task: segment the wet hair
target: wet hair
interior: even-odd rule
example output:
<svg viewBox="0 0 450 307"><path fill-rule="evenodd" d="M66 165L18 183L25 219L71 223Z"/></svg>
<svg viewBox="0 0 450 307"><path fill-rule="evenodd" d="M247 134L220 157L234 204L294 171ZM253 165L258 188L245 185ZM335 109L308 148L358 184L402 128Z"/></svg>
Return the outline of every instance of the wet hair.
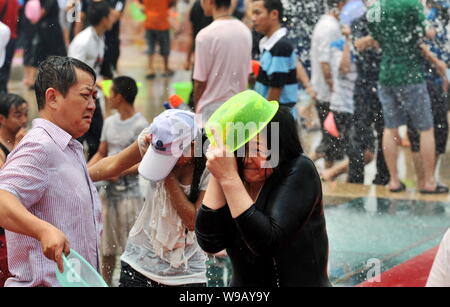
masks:
<svg viewBox="0 0 450 307"><path fill-rule="evenodd" d="M22 97L18 95L14 94L0 94L0 115L2 115L6 118L8 118L9 113L12 107L19 108L22 104L27 103L25 99Z"/></svg>
<svg viewBox="0 0 450 307"><path fill-rule="evenodd" d="M230 8L231 6L231 0L214 0L216 8Z"/></svg>
<svg viewBox="0 0 450 307"><path fill-rule="evenodd" d="M279 155L278 160L278 165L274 167L274 173L279 172L281 166L285 163L297 158L304 153L298 132L298 126L296 121L291 114L291 110L289 107L281 106L272 120L262 132L266 134L267 148L269 151L273 151L271 138L272 134L273 125L275 122L278 126L279 134L275 136L279 138L278 146L279 145L278 151ZM245 181L244 173L244 162L245 158L237 158L238 170L240 176L243 181Z"/></svg>
<svg viewBox="0 0 450 307"><path fill-rule="evenodd" d="M188 197L189 201L195 204L198 198L200 191L200 181L206 166L206 158L203 152L201 157L194 157L194 166L193 179L191 185L190 192ZM202 134L198 139L198 146L201 146L206 142L207 138L205 134Z"/></svg>
<svg viewBox="0 0 450 307"><path fill-rule="evenodd" d="M253 2L262 1L264 2L264 6L270 14L273 10L277 10L279 15L279 21L282 22L283 20L284 8L282 3L281 0L253 0Z"/></svg>
<svg viewBox="0 0 450 307"><path fill-rule="evenodd" d="M109 2L108 2L104 0L100 1L91 1L88 6L87 13L87 18L88 22L91 26L95 26L99 25L103 18L108 17L110 13L111 9Z"/></svg>
<svg viewBox="0 0 450 307"><path fill-rule="evenodd" d="M77 77L75 69L79 69L88 73L92 76L94 83L96 80L96 74L90 66L74 58L58 56L50 56L39 65L35 85L35 90L38 108L38 110L42 110L45 105L45 94L48 88L53 88L60 92L65 97L72 86L77 83Z"/></svg>
<svg viewBox="0 0 450 307"><path fill-rule="evenodd" d="M121 76L116 78L113 80L113 90L116 94L120 94L125 100L128 104L133 105L138 92L138 88L135 80L132 78L125 76Z"/></svg>

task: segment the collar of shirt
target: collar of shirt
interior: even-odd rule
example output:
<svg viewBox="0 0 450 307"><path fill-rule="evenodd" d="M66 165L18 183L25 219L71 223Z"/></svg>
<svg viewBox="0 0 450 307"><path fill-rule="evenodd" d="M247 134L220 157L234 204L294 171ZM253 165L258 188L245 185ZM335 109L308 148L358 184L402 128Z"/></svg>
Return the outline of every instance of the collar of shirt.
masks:
<svg viewBox="0 0 450 307"><path fill-rule="evenodd" d="M70 142L72 144L74 142L71 142L73 140L72 136L65 131L61 128L53 123L45 119L41 118L38 118L33 120L32 125L33 128L39 127L44 129L50 136L57 145L64 151L67 146L68 146Z"/></svg>
<svg viewBox="0 0 450 307"><path fill-rule="evenodd" d="M262 54L264 50L269 50L283 37L287 35L287 29L285 28L281 28L274 33L273 33L271 37L266 36L261 39L259 43L259 46L261 54Z"/></svg>

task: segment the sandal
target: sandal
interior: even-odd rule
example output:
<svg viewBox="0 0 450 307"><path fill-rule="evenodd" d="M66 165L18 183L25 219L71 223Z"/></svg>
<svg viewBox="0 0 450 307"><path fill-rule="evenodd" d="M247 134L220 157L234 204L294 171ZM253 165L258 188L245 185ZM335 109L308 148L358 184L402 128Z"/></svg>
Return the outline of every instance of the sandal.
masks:
<svg viewBox="0 0 450 307"><path fill-rule="evenodd" d="M423 194L445 194L449 193L449 188L446 186L439 183L437 183L436 186L435 190L430 191L426 190L420 190L420 193Z"/></svg>
<svg viewBox="0 0 450 307"><path fill-rule="evenodd" d="M146 75L146 79L149 79L147 80L152 79L153 79L157 76L156 75L155 73L151 73Z"/></svg>
<svg viewBox="0 0 450 307"><path fill-rule="evenodd" d="M389 189L389 191L393 193L397 193L402 192L406 190L406 187L404 183L402 182L400 182L400 186L398 188L394 189Z"/></svg>

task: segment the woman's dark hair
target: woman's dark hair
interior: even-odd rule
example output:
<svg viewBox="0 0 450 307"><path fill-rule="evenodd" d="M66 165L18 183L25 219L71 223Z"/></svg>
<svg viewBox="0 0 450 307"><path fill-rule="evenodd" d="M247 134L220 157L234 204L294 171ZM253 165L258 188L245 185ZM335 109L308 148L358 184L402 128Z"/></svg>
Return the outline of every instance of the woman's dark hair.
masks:
<svg viewBox="0 0 450 307"><path fill-rule="evenodd" d="M19 108L23 103L27 103L26 100L22 97L18 95L14 94L0 94L0 115L3 115L7 119L11 108L14 107Z"/></svg>
<svg viewBox="0 0 450 307"><path fill-rule="evenodd" d="M273 167L274 173L277 173L282 165L287 162L297 158L304 153L300 140L297 123L291 113L291 108L283 106L281 106L271 121L263 131L262 133L266 135L268 149L272 154L277 152L278 156L275 160L279 163ZM239 174L242 180L246 180L243 175L244 167L244 158L237 158ZM279 148L275 149L273 143L272 135L273 129L277 129L279 133L274 133L273 137L278 138L278 142ZM273 161L274 157L271 155L269 159Z"/></svg>
<svg viewBox="0 0 450 307"><path fill-rule="evenodd" d="M113 80L113 90L116 94L120 94L125 100L128 104L133 105L138 91L137 85L135 80L129 77L125 76L121 76L116 78Z"/></svg>
<svg viewBox="0 0 450 307"><path fill-rule="evenodd" d="M188 197L189 201L195 204L198 198L200 191L200 182L201 178L206 166L206 158L203 152L201 157L197 157L195 154L194 161L194 169L193 178L191 186L189 195ZM198 146L201 146L206 142L207 138L205 134L202 134L198 139Z"/></svg>
<svg viewBox="0 0 450 307"><path fill-rule="evenodd" d="M88 6L87 13L87 18L88 22L91 26L95 26L99 25L103 18L108 17L110 13L111 9L109 2L108 2L104 0L100 1L91 1Z"/></svg>
<svg viewBox="0 0 450 307"><path fill-rule="evenodd" d="M58 56L50 56L39 65L39 66L35 83L35 90L38 107L38 110L42 110L45 105L45 94L48 88L53 88L60 92L65 97L72 86L77 83L77 78L75 68L79 69L88 73L93 76L92 77L95 84L96 78L96 74L90 66L74 58Z"/></svg>

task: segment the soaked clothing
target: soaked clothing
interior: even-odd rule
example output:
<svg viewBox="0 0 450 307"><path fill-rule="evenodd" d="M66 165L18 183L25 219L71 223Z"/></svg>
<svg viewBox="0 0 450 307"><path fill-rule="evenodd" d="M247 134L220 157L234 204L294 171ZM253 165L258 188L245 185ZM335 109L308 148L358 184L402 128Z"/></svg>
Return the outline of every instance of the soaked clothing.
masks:
<svg viewBox="0 0 450 307"><path fill-rule="evenodd" d="M125 251L121 257L121 261L150 281L170 286L178 286L190 284L206 283L206 263L207 257L198 244L194 232L187 230L172 204L164 186L164 181L156 182L149 182L148 192L144 206L130 232ZM208 183L209 173L205 171L200 181L200 190L205 191ZM179 185L187 196L190 191L190 185L183 185ZM121 285L128 282L122 279L123 273L120 281ZM122 265L122 273L126 270L126 266Z"/></svg>
<svg viewBox="0 0 450 307"><path fill-rule="evenodd" d="M385 127L389 129L394 129L407 124L408 115L412 120L414 127L420 131L424 131L433 127L433 121L430 98L427 88L426 82L402 86L387 86L379 85L379 97L382 104L385 123Z"/></svg>
<svg viewBox="0 0 450 307"><path fill-rule="evenodd" d="M261 54L261 60L260 58L261 67L255 86L255 91L267 99L270 88L282 88L279 100L280 104L292 104L297 102L297 91L298 89L296 71L297 56L292 45L285 36L287 32L286 28L281 28L270 37L265 37L259 42Z"/></svg>
<svg viewBox="0 0 450 307"><path fill-rule="evenodd" d="M389 174L384 157L382 142L384 130L384 121L382 107L378 97L377 86L382 53L372 48L370 48L362 52L355 50L357 71L358 75L356 82L354 93L354 131L352 139L353 147L355 151L354 160L349 160L349 176L348 181L351 183L364 183L365 176L364 171L365 164L364 157L364 152L367 150L374 153L375 142L374 131L376 132L377 143L376 154L376 167L377 173L373 183L384 185L389 181ZM351 27L354 41L370 35L366 14L352 23Z"/></svg>
<svg viewBox="0 0 450 307"><path fill-rule="evenodd" d="M448 140L449 126L447 114L448 114L448 95L443 92L441 85L430 82L429 81L427 86L430 97L434 126L434 132L436 147L436 154L445 154ZM411 152L420 152L420 135L410 118L408 118L407 127L408 125L408 136L411 143Z"/></svg>
<svg viewBox="0 0 450 307"><path fill-rule="evenodd" d="M53 55L56 56L66 56L67 54L66 46L64 41L63 34L59 19L59 6L57 0L40 0L42 8L46 10L46 15L38 22L36 28L37 34L35 38L36 42L33 43L35 50L35 55L36 67L49 56Z"/></svg>
<svg viewBox="0 0 450 307"><path fill-rule="evenodd" d="M370 32L374 39L379 42L383 52L379 81L381 85L390 86L398 86L423 83L424 77L424 60L418 45L423 37L424 33L424 9L419 0L381 0L371 7L368 11Z"/></svg>
<svg viewBox="0 0 450 307"><path fill-rule="evenodd" d="M266 182L255 204L239 216L233 219L227 205L217 210L213 210L203 205L199 211L196 222L196 230L198 242L203 249L209 253L217 253L225 248L232 262L233 272L231 286L249 286L266 287L287 286L331 286L327 274L328 250L328 239L326 230L320 178L312 161L302 155L297 158L280 166L280 170L272 175Z"/></svg>

